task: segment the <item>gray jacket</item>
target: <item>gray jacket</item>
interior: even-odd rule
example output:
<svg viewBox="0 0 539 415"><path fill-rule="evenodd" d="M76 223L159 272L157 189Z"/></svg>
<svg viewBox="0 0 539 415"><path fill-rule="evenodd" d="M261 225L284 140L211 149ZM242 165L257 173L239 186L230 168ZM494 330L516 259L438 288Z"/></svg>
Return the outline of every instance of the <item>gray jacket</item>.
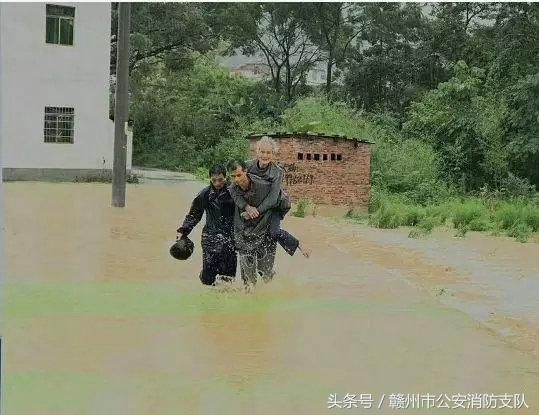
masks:
<svg viewBox="0 0 539 415"><path fill-rule="evenodd" d="M272 209L261 213L259 207L269 194L273 184L253 174L247 173L250 180L250 187L245 191L235 184L232 184L229 188L229 192L235 202L240 199L243 203L236 203L234 218L234 232L236 249L241 252L254 250L263 243L269 234L270 220ZM247 204L257 208L260 214L256 219L244 219L241 215L245 210Z"/></svg>
<svg viewBox="0 0 539 415"><path fill-rule="evenodd" d="M273 162L270 163L267 167L263 169L258 166L257 160L250 160L246 162L248 172L257 176L271 183L271 188L269 193L262 203L257 208L260 213L263 213L274 208L278 208L281 197L281 187L284 175L284 170Z"/></svg>

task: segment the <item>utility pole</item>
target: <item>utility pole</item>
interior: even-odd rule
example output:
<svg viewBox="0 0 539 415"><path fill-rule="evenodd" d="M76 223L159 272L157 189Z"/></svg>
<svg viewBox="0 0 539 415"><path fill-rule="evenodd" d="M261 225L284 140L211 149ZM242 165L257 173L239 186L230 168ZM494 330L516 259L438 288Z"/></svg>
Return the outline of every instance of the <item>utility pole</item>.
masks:
<svg viewBox="0 0 539 415"><path fill-rule="evenodd" d="M128 94L129 80L129 42L130 26L131 4L127 2L119 2L119 8L118 27L116 73L115 107L114 118L115 126L114 133L114 153L113 166L112 189L112 207L125 207L126 179L127 139L127 125L129 110L129 98Z"/></svg>
<svg viewBox="0 0 539 415"><path fill-rule="evenodd" d="M0 74L0 331L0 410L0 414L2 413L3 401L2 387L3 363L2 340L4 328L3 312L5 308L4 305L4 283L5 273L4 242L5 242L4 235L5 226L4 207L3 165L3 151L2 147L3 135L3 119L2 112L3 102L2 77ZM2 41L0 38L0 66L3 61L2 45ZM2 4L0 4L0 20L1 22Z"/></svg>

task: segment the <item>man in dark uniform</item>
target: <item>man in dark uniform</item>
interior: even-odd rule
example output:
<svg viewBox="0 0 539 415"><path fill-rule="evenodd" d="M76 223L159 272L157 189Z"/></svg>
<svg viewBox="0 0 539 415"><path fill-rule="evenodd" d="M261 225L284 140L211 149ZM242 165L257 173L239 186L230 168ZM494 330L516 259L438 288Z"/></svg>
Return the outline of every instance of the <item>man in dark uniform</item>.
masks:
<svg viewBox="0 0 539 415"><path fill-rule="evenodd" d="M181 227L177 229L178 237L187 236L200 221L204 212L206 213L206 223L203 229L201 242L203 254L203 268L200 274L200 281L206 285L215 285L216 276L220 275L224 280L231 281L236 275L237 259L234 247L234 217L235 205L229 193L226 181L226 168L221 165L216 165L209 169L210 185L204 188L194 199L189 212L186 216Z"/></svg>

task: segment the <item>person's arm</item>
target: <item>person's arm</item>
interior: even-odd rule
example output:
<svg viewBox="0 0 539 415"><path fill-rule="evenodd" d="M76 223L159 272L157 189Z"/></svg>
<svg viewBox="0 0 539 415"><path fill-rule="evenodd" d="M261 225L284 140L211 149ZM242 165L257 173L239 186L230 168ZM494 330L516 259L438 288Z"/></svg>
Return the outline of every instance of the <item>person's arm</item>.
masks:
<svg viewBox="0 0 539 415"><path fill-rule="evenodd" d="M269 192L265 199L261 203L257 208L258 212L261 214L263 214L270 209L277 207L279 199L279 195L281 188L283 176L283 170L276 165L272 168L275 172L272 178L271 187Z"/></svg>
<svg viewBox="0 0 539 415"><path fill-rule="evenodd" d="M188 236L194 227L199 223L202 218L204 211L204 197L206 190L204 190L198 194L193 201L190 209L188 213L185 218L181 227L177 229L177 232L182 234L184 236Z"/></svg>
<svg viewBox="0 0 539 415"><path fill-rule="evenodd" d="M236 187L231 185L228 189L229 193L231 196L235 204L239 207L240 211L243 211L247 205L247 203L243 195L238 194L236 191Z"/></svg>

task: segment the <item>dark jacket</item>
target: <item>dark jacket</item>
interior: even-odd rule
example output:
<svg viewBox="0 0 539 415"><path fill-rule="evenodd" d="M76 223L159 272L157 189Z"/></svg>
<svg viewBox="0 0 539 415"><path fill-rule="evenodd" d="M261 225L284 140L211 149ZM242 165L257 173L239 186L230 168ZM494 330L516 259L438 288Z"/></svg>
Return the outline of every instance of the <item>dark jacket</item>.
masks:
<svg viewBox="0 0 539 415"><path fill-rule="evenodd" d="M216 189L211 185L200 191L193 201L190 209L178 231L187 236L200 221L204 213L206 213L206 222L202 231L202 247L213 250L221 251L223 243L227 245L233 244L234 220L234 215L235 205L226 186L220 190ZM233 246L226 246L227 250L233 249ZM219 235L224 237L215 237ZM218 247L212 245L219 245Z"/></svg>

